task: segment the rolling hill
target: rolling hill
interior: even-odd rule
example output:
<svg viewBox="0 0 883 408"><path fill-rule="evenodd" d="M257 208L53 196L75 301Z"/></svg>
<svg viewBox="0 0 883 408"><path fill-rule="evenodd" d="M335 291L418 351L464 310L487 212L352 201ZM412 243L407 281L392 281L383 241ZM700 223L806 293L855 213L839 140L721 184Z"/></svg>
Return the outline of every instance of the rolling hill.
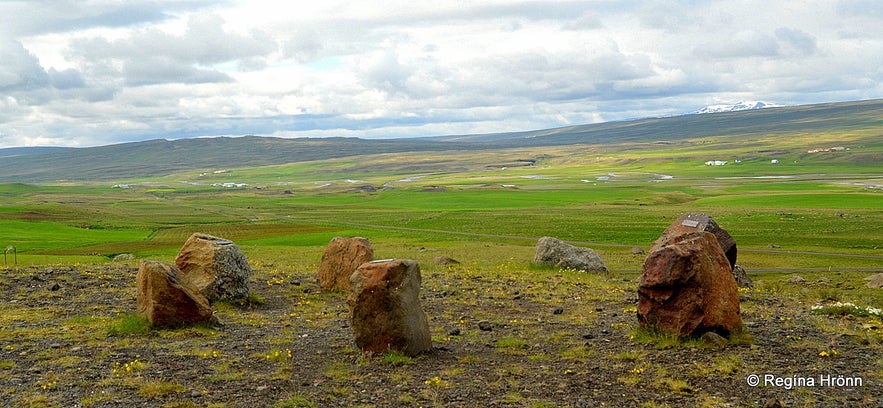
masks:
<svg viewBox="0 0 883 408"><path fill-rule="evenodd" d="M0 148L0 157L21 156L36 154L43 154L63 151L71 149L66 147L24 147L4 148Z"/></svg>
<svg viewBox="0 0 883 408"><path fill-rule="evenodd" d="M161 139L88 148L58 149L0 149L0 182L45 183L61 180L80 181L121 180L162 176L183 171L206 171L215 169L263 166L383 153L459 151L574 145L593 145L673 141L717 137L744 140L771 136L786 137L790 135L813 133L859 133L876 140L883 140L883 100L865 101L771 108L756 110L611 122L522 132L405 139L368 140L355 138L291 139L252 136L170 140Z"/></svg>

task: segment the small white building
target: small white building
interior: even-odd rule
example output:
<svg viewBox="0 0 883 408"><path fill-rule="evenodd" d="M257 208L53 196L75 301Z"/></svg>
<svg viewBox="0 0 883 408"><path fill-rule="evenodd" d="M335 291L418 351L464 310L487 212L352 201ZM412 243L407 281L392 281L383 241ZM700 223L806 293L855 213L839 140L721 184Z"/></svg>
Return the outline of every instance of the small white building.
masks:
<svg viewBox="0 0 883 408"><path fill-rule="evenodd" d="M728 164L728 162L727 161L719 160L708 160L710 161L706 161L705 164L707 166L723 166Z"/></svg>
<svg viewBox="0 0 883 408"><path fill-rule="evenodd" d="M773 159L769 162L772 164L778 164L779 162L779 160L777 159Z"/></svg>

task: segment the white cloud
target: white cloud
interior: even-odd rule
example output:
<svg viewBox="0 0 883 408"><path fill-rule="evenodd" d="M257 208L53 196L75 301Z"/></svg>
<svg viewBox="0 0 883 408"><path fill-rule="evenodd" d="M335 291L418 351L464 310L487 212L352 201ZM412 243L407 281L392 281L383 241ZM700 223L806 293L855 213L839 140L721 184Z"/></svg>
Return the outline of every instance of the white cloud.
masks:
<svg viewBox="0 0 883 408"><path fill-rule="evenodd" d="M90 145L152 138L252 134L296 136L331 136L394 137L523 130L688 111L707 104L749 99L791 104L882 97L883 10L876 1L861 0L812 4L796 0L731 2L690 0L633 2L589 1L520 1L486 0L477 2L333 1L322 2L228 1L99 1L83 3L69 0L49 2L0 2L0 14L12 17L0 29L0 146L41 144Z"/></svg>

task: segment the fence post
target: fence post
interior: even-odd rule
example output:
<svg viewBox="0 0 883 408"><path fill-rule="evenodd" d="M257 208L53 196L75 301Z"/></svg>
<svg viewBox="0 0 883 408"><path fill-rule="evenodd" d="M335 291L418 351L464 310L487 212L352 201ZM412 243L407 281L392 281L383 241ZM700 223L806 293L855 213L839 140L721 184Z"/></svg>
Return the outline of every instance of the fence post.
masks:
<svg viewBox="0 0 883 408"><path fill-rule="evenodd" d="M4 263L6 266L7 262L7 255L10 251L13 253L14 257L14 265L17 265L17 251L15 247L11 245L5 249L4 254Z"/></svg>

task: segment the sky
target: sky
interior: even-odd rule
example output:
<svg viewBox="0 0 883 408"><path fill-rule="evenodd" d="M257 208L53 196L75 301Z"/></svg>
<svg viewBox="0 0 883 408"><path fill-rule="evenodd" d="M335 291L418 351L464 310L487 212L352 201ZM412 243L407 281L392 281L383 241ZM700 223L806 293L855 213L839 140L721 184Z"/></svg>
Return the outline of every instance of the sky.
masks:
<svg viewBox="0 0 883 408"><path fill-rule="evenodd" d="M519 131L684 113L710 105L759 100L786 105L883 98L883 0L800 0L520 1L516 0L352 1L54 0L0 1L0 146L94 146L153 139L235 136L392 138Z"/></svg>

